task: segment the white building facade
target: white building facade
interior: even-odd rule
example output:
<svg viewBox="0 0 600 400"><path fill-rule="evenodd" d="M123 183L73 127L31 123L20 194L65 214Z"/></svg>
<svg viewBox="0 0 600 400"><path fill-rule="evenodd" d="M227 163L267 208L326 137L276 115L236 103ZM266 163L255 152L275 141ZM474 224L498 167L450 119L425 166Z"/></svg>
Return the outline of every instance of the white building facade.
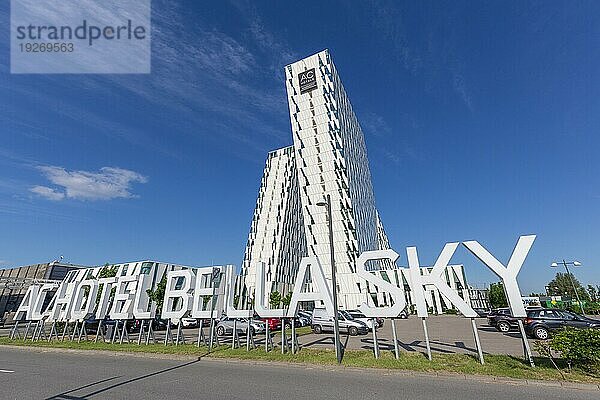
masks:
<svg viewBox="0 0 600 400"><path fill-rule="evenodd" d="M266 295L276 290L285 295L292 289L301 257L316 255L323 267L326 277L331 285L331 272L329 231L326 208L316 205L329 195L331 200L333 227L333 244L337 274L338 302L341 308L352 309L365 302L377 301L377 295L384 301L383 294L375 295L377 288L370 286L355 274L355 264L359 255L365 251L389 248L389 243L375 203L367 152L363 133L328 50L325 50L284 67L293 145L269 153L262 179L237 289L243 304L248 304L253 297L255 286L255 262L266 263ZM397 267L388 261L368 264L370 270L391 270Z"/></svg>

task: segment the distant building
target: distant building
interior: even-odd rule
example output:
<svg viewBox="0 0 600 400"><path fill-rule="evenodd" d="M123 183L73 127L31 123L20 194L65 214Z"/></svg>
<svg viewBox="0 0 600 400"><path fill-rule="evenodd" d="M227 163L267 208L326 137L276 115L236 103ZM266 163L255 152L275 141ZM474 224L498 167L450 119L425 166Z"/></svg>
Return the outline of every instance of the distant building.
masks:
<svg viewBox="0 0 600 400"><path fill-rule="evenodd" d="M467 289L468 293L468 297L472 308L490 309L491 305L489 299L489 289L484 289L476 288L471 286Z"/></svg>
<svg viewBox="0 0 600 400"><path fill-rule="evenodd" d="M62 281L69 271L84 268L83 266L54 261L49 263L36 264L6 269L0 269L0 319L5 318L9 321L21 302L29 286L34 283L43 283L53 281Z"/></svg>

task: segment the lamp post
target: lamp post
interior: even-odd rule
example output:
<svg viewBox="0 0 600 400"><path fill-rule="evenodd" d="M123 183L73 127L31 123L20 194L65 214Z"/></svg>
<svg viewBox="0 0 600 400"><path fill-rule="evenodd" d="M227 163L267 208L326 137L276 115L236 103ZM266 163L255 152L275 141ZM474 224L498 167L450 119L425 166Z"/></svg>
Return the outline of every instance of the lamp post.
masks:
<svg viewBox="0 0 600 400"><path fill-rule="evenodd" d="M342 357L342 352L339 334L338 304L337 299L337 287L336 272L334 252L333 224L332 217L331 196L328 194L325 202L320 202L316 203L317 206L326 207L329 227L329 234L330 252L332 276L332 290L334 314L334 338L337 362L341 365Z"/></svg>
<svg viewBox="0 0 600 400"><path fill-rule="evenodd" d="M575 293L576 298L580 306L581 311L582 315L586 316L585 315L583 305L580 299L572 278L573 276L570 272L568 268L569 264L570 265L574 267L578 267L582 265L579 261L566 262L563 258L562 262L553 262L550 267L557 268L559 265L559 263L564 266L573 289Z"/></svg>

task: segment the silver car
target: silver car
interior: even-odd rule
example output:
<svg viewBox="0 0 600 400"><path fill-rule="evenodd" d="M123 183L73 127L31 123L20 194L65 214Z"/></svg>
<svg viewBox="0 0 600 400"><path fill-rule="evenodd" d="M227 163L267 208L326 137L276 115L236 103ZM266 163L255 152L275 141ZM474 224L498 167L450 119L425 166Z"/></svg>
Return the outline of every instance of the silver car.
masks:
<svg viewBox="0 0 600 400"><path fill-rule="evenodd" d="M223 336L233 333L234 325L236 325L236 329L238 333L246 334L248 326L248 319L242 318L229 318L225 317L218 322L216 326L216 334L219 336ZM263 321L252 320L250 324L250 334L253 335L264 332L265 330L265 325Z"/></svg>

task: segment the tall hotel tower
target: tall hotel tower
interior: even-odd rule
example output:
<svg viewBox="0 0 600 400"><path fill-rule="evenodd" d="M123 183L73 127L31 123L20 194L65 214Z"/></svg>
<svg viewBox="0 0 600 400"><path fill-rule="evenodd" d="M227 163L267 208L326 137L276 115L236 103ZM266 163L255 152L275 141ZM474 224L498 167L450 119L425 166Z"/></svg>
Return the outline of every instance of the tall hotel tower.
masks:
<svg viewBox="0 0 600 400"><path fill-rule="evenodd" d="M255 285L255 262L266 262L266 293L276 290L285 295L292 289L301 258L310 255L317 255L327 278L331 279L329 231L325 207L317 206L327 195L331 195L335 259L337 272L339 303L341 307L352 308L367 301L368 287L355 273L355 262L362 251L389 248L388 242L376 209L364 136L327 49L285 67L287 94L294 145L269 153L266 163L246 249L239 284L239 292L244 302L253 296Z"/></svg>

